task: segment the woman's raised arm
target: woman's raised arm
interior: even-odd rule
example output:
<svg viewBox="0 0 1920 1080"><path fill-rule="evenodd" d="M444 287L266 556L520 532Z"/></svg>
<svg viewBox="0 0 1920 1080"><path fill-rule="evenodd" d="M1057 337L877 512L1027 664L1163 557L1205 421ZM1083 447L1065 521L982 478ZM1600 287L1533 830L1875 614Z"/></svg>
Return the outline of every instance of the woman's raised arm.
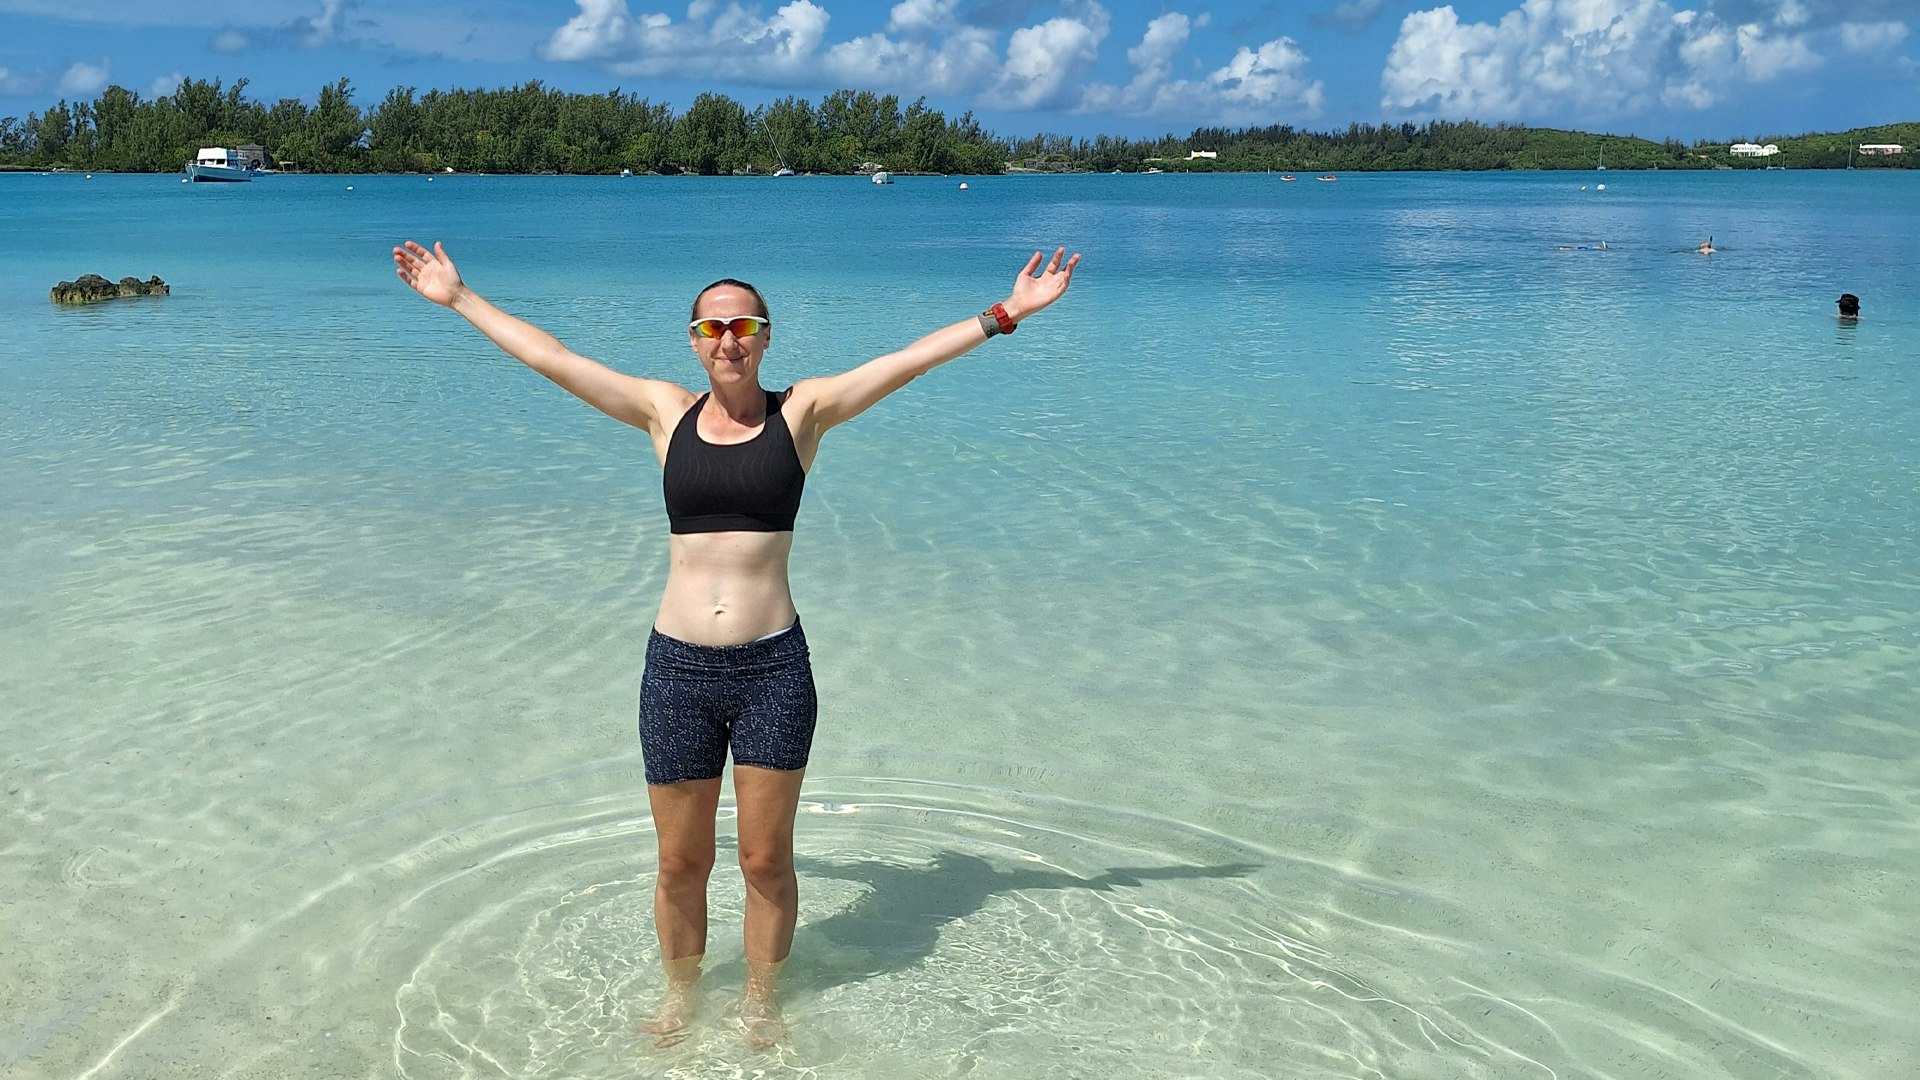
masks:
<svg viewBox="0 0 1920 1080"><path fill-rule="evenodd" d="M1043 252L1036 251L1018 274L1009 297L980 316L970 317L931 333L900 350L876 358L842 374L804 381L795 390L806 395L813 437L856 416L913 379L972 350L993 335L985 328L990 318L998 327L1021 322L1059 299L1068 288L1080 254L1070 256L1060 247L1042 269Z"/></svg>
<svg viewBox="0 0 1920 1080"><path fill-rule="evenodd" d="M663 398L686 392L669 383L626 375L566 348L557 338L536 326L502 311L466 286L443 246L437 242L431 251L410 240L392 250L398 278L423 297L460 314L508 354L608 416L653 433L658 426Z"/></svg>

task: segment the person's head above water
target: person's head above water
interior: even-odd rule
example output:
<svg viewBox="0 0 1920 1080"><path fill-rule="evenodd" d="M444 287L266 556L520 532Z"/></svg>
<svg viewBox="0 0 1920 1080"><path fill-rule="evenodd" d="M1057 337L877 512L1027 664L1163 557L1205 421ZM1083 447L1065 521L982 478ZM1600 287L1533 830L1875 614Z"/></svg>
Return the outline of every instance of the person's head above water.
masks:
<svg viewBox="0 0 1920 1080"><path fill-rule="evenodd" d="M690 313L690 319L695 320L701 318L701 301L710 293L718 289L729 288L741 290L750 295L759 315L763 318L770 319L770 311L763 296L757 288L746 282L730 278L723 278L704 287L695 297ZM741 312L718 312L722 315L741 314Z"/></svg>
<svg viewBox="0 0 1920 1080"><path fill-rule="evenodd" d="M1852 319L1859 317L1860 302L1857 295L1850 293L1844 293L1837 299L1838 313L1841 318Z"/></svg>
<svg viewBox="0 0 1920 1080"><path fill-rule="evenodd" d="M757 384L759 363L771 341L771 319L765 300L753 285L734 279L722 279L701 290L693 303L688 333L690 346L717 389L724 383Z"/></svg>
<svg viewBox="0 0 1920 1080"><path fill-rule="evenodd" d="M1700 244L1697 250L1701 253L1714 253L1717 249L1713 246L1712 237L1710 236Z"/></svg>

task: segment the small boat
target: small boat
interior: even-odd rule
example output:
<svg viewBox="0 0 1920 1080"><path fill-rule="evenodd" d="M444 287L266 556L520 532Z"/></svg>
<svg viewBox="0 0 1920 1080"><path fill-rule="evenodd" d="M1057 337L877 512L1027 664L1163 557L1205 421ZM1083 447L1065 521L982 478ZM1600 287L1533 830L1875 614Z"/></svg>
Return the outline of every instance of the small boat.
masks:
<svg viewBox="0 0 1920 1080"><path fill-rule="evenodd" d="M893 181L890 173L885 170L880 170L872 173L872 182L877 185L891 184Z"/></svg>
<svg viewBox="0 0 1920 1080"><path fill-rule="evenodd" d="M1280 178L1284 182L1296 182L1296 177L1291 173L1285 174Z"/></svg>
<svg viewBox="0 0 1920 1080"><path fill-rule="evenodd" d="M1336 182L1339 178L1335 175L1330 174L1317 177L1316 180L1320 182Z"/></svg>
<svg viewBox="0 0 1920 1080"><path fill-rule="evenodd" d="M1144 171L1145 173L1151 175L1156 174L1160 174L1164 171L1157 167L1151 167Z"/></svg>
<svg viewBox="0 0 1920 1080"><path fill-rule="evenodd" d="M242 163L236 154L226 148L210 147L199 149L194 161L186 166L185 170L189 179L196 182L244 182L253 179L254 171Z"/></svg>
<svg viewBox="0 0 1920 1080"><path fill-rule="evenodd" d="M789 167L778 149L777 141L773 139L771 127L767 125L766 133L776 161L777 167L772 174L775 177L790 177L796 175L795 171Z"/></svg>

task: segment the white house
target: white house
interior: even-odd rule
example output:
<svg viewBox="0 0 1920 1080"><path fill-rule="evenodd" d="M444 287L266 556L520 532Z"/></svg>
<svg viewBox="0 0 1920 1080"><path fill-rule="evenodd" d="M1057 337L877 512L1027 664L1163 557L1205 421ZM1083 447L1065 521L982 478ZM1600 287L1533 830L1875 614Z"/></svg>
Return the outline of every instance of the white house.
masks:
<svg viewBox="0 0 1920 1080"><path fill-rule="evenodd" d="M1189 156L1187 160L1191 161L1197 159L1217 159L1217 151L1194 150L1190 152Z"/></svg>
<svg viewBox="0 0 1920 1080"><path fill-rule="evenodd" d="M1750 157L1768 157L1778 154L1780 150L1777 144L1771 144L1762 145L1751 143L1740 143L1730 146L1730 152L1733 156Z"/></svg>
<svg viewBox="0 0 1920 1080"><path fill-rule="evenodd" d="M1902 154L1904 150L1903 144L1861 144L1858 151L1864 156L1889 156Z"/></svg>

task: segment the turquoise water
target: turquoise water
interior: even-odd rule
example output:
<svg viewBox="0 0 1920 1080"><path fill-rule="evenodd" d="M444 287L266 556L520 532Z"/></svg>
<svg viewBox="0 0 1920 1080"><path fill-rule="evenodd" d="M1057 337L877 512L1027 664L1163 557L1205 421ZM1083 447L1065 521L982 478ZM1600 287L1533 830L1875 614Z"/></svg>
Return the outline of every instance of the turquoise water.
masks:
<svg viewBox="0 0 1920 1080"><path fill-rule="evenodd" d="M1904 174L1778 173L1502 175L1061 177L754 180L284 176L228 187L141 176L0 176L0 721L0 1072L28 1076L509 1076L1908 1077L1920 1060L1920 575L1920 360L1914 355L1920 188ZM747 1051L726 1013L741 981L738 872L716 872L710 1003L698 1035L663 1052L632 1031L658 989L649 826L633 720L643 642L665 573L666 526L649 442L548 386L393 280L387 249L399 238L442 239L480 292L625 371L684 381L699 374L680 328L694 289L722 275L755 281L773 302L772 382L839 370L999 299L1032 248L1066 243L1086 256L1062 304L907 389L827 439L803 505L793 564L825 706L797 835L803 905L779 1051ZM80 273L166 277L172 296L65 311L44 290ZM1859 326L1831 318L1840 291L1864 297Z"/></svg>

